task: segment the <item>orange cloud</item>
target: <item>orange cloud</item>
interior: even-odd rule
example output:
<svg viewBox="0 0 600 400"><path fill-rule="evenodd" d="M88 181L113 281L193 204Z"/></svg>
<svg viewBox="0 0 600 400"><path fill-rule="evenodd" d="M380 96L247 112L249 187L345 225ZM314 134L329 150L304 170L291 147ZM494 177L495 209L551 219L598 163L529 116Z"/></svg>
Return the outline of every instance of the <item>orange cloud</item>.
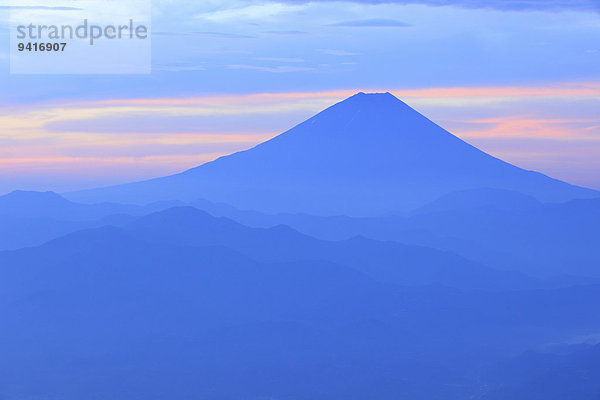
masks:
<svg viewBox="0 0 600 400"><path fill-rule="evenodd" d="M179 98L111 99L87 103L102 106L115 106L136 105L155 106L168 105L172 106L181 105L217 105L270 104L285 101L314 100L321 99L344 98L352 95L359 91L370 92L384 92L388 91L401 98L445 99L452 98L486 98L555 97L600 98L600 82L590 82L586 83L578 83L542 86L471 87L402 89L382 89L372 88L311 92L267 93L231 95L210 95L198 97Z"/></svg>
<svg viewBox="0 0 600 400"><path fill-rule="evenodd" d="M311 92L211 95L183 98L112 99L41 104L33 106L13 106L9 109L0 109L0 177L15 174L39 174L43 171L63 176L83 176L87 174L118 177L122 182L143 176L160 175L186 169L224 155L213 148L202 148L201 144L222 143L231 151L247 148L277 134L318 111L359 91L355 89ZM583 118L571 118L567 112L562 116L544 109L550 104L585 101L592 111L594 102L600 100L600 82L535 86L428 88L387 90L364 88L365 92L391 92L437 121L446 119L442 125L461 138L497 138L506 140L529 138L538 140L547 139L557 142L556 147L543 150L550 158L557 157L564 141L600 140L600 117L595 113ZM242 116L255 115L266 123L251 135L243 122L208 127L184 134L168 133L118 133L102 131L50 130L49 124L74 120L82 127L107 119L125 117L139 120L142 127L148 116L162 116L170 118L195 117L202 118L218 115L229 121L242 121ZM496 143L485 149L494 155L508 154L500 151ZM451 118L434 117L440 111ZM588 156L597 156L597 151L590 148ZM546 161L542 160L538 169L543 171ZM577 147L582 154L587 150ZM236 124L244 129L236 130Z"/></svg>

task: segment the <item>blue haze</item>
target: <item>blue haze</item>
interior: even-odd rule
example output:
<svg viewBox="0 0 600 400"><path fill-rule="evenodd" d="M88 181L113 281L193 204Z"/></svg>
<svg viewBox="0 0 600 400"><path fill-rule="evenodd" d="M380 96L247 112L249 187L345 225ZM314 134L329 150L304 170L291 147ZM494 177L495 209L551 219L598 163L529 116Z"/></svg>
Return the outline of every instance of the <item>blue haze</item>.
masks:
<svg viewBox="0 0 600 400"><path fill-rule="evenodd" d="M253 150L229 156L179 175L123 186L69 194L16 191L0 198L0 394L3 399L101 399L296 400L367 399L598 400L600 396L600 320L598 312L600 304L600 193L513 166L490 156L451 135L389 94L356 95Z"/></svg>

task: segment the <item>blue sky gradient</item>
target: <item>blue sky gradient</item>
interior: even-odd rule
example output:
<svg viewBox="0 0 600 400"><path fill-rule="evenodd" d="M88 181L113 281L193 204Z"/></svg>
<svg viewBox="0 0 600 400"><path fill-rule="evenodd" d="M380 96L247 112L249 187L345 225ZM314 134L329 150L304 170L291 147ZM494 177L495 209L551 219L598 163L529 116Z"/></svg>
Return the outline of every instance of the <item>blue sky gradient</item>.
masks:
<svg viewBox="0 0 600 400"><path fill-rule="evenodd" d="M19 187L64 190L140 179L186 169L231 151L242 149L284 131L328 105L358 91L391 91L455 134L506 160L579 184L600 188L598 175L600 147L600 118L597 111L600 101L600 14L595 1L372 1L364 2L244 1L238 0L193 2L175 1L153 1L152 75L83 76L61 75L9 75L8 4L0 4L0 119L0 193ZM187 108L177 102L182 99L223 98L261 110L253 114L239 109L226 115ZM168 105L164 108L147 105L132 111L126 102L138 99L154 99ZM288 100L273 105L274 100L254 94L289 94ZM24 124L33 115L40 117L37 124ZM102 102L119 102L125 102L109 109ZM439 94L454 88L453 95L444 97Z"/></svg>

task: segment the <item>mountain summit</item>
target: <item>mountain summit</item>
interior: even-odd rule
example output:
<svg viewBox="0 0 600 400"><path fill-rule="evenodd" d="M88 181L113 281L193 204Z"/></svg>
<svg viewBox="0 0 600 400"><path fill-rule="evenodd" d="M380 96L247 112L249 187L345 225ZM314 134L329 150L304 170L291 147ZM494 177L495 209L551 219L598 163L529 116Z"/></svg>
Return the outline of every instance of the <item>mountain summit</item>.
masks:
<svg viewBox="0 0 600 400"><path fill-rule="evenodd" d="M508 189L532 196L541 201L564 201L576 198L599 196L598 192L570 185L536 172L526 171L486 154L449 133L389 93L364 94L360 93L330 107L286 132L251 149L226 156L179 174L151 180L70 194L69 198L82 201L97 201L146 202L161 200L193 200L199 198L228 203L241 208L270 212L302 212L318 214L372 215L415 208L453 191L481 188Z"/></svg>

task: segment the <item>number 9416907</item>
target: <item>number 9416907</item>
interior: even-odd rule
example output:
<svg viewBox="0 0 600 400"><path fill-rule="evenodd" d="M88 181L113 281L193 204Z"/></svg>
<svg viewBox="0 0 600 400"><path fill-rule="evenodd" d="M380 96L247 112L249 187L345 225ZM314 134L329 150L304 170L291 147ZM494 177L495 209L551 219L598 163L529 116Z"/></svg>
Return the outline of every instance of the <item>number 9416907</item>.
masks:
<svg viewBox="0 0 600 400"><path fill-rule="evenodd" d="M53 51L56 52L60 51L64 51L67 43L45 43L29 42L27 43L18 43L18 51L38 51L42 52L46 51L49 52Z"/></svg>

